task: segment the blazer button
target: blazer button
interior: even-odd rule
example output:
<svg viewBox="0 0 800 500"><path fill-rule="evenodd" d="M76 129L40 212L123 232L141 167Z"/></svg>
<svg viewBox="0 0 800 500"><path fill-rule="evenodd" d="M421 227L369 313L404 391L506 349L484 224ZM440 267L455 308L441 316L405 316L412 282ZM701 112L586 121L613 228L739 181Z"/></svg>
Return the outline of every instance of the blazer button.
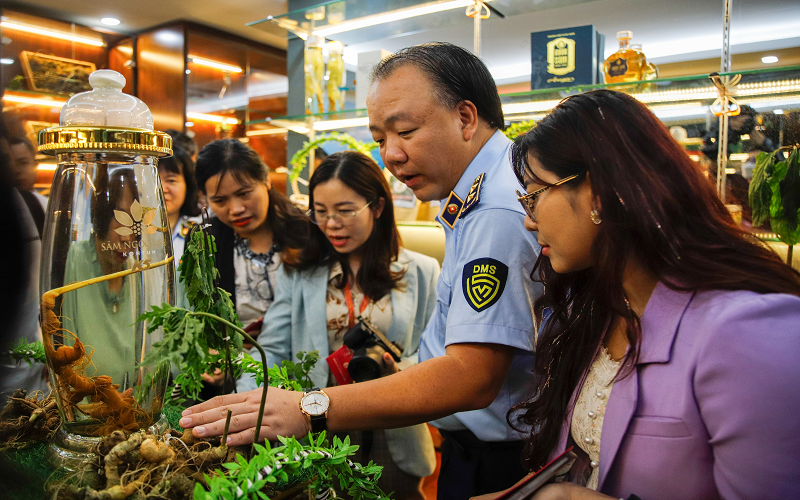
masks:
<svg viewBox="0 0 800 500"><path fill-rule="evenodd" d="M594 443L594 440L590 437L586 437L584 440L584 442L588 445L590 445Z"/></svg>
<svg viewBox="0 0 800 500"><path fill-rule="evenodd" d="M595 419L597 416L596 412L592 411L590 411L589 410L588 415L591 419Z"/></svg>
<svg viewBox="0 0 800 500"><path fill-rule="evenodd" d="M599 462L595 461L591 461L590 464L591 467L593 468L597 468L599 466Z"/></svg>
<svg viewBox="0 0 800 500"><path fill-rule="evenodd" d="M597 391L596 393L596 397L600 399L602 399L606 396L605 395L602 391Z"/></svg>

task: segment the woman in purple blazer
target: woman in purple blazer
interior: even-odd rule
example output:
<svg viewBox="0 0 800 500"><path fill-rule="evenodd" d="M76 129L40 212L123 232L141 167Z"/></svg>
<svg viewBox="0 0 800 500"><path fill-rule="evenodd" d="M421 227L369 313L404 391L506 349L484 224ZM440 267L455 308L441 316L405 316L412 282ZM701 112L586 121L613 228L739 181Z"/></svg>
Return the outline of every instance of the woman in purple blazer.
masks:
<svg viewBox="0 0 800 500"><path fill-rule="evenodd" d="M578 458L564 469L566 482L545 487L533 498L621 498L637 496L643 499L800 498L800 275L736 225L710 183L647 107L625 94L601 90L567 98L515 145L515 166L528 194L519 197L528 214L525 226L536 233L543 250L534 272L547 286L534 307L539 320L549 311L537 341L536 372L541 379L537 395L508 414L511 422L533 426L525 456L530 470L536 470L572 445Z"/></svg>

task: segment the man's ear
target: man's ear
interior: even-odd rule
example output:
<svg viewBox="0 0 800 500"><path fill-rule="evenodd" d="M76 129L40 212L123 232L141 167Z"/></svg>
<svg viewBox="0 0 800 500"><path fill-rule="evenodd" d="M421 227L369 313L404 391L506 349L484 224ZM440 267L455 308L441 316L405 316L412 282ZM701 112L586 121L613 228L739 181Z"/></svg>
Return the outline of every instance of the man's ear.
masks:
<svg viewBox="0 0 800 500"><path fill-rule="evenodd" d="M456 107L462 131L462 136L465 141L470 141L478 128L479 122L479 118L476 106L471 101L465 100L459 103Z"/></svg>

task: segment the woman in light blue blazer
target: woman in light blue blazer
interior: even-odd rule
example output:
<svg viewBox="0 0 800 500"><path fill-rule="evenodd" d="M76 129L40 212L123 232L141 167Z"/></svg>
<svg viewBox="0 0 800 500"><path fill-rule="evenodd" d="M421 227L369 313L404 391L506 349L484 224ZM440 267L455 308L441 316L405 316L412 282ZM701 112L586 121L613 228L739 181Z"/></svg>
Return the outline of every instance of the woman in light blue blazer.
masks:
<svg viewBox="0 0 800 500"><path fill-rule="evenodd" d="M323 359L341 347L343 334L354 326L358 317L362 315L402 349L401 361L396 364L389 353L383 355L385 375L416 363L420 338L436 304L435 286L439 270L438 262L434 259L402 248L394 217L390 188L378 165L368 156L355 152L343 152L331 155L317 167L310 180L310 220L318 226L310 243L295 259L286 259L277 279L274 302L266 314L258 341L266 351L269 366L288 360L296 361L296 352L317 350ZM434 471L435 459L431 438L425 424L405 428L351 434L351 439L361 444L358 459L364 462L371 460L385 467L379 485L385 491L394 491L396 499L421 498L421 479ZM310 374L314 385L323 388L336 384L327 363L319 361Z"/></svg>

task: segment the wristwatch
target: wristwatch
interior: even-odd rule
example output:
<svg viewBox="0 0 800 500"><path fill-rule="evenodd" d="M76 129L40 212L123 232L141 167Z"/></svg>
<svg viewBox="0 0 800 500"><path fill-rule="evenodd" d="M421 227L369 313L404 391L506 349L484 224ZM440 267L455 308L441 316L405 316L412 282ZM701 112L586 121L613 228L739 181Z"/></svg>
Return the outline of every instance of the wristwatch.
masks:
<svg viewBox="0 0 800 500"><path fill-rule="evenodd" d="M310 391L305 393L301 399L299 404L301 410L309 419L312 432L317 433L327 429L327 414L330 404L330 398L324 391L318 388L314 388Z"/></svg>

